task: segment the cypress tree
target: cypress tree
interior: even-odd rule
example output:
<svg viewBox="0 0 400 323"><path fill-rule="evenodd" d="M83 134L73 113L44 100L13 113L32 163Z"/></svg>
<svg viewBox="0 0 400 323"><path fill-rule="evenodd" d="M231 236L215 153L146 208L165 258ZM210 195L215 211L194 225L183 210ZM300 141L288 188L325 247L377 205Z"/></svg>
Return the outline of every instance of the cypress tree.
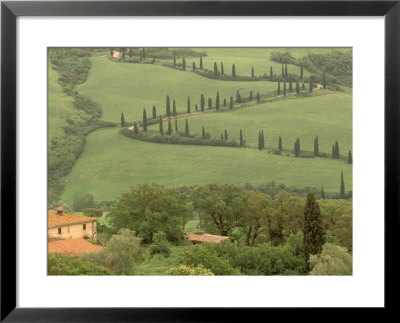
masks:
<svg viewBox="0 0 400 323"><path fill-rule="evenodd" d="M178 133L178 125L177 118L175 118L175 132Z"/></svg>
<svg viewBox="0 0 400 323"><path fill-rule="evenodd" d="M289 84L289 92L292 93L293 92L292 83L291 81Z"/></svg>
<svg viewBox="0 0 400 323"><path fill-rule="evenodd" d="M256 95L257 99L258 104L260 101L260 95L258 90L257 93L257 97Z"/></svg>
<svg viewBox="0 0 400 323"><path fill-rule="evenodd" d="M170 99L168 95L167 94L166 101L166 115L169 117L171 115L170 106Z"/></svg>
<svg viewBox="0 0 400 323"><path fill-rule="evenodd" d="M335 156L338 160L340 158L339 147L338 141L336 141L335 144Z"/></svg>
<svg viewBox="0 0 400 323"><path fill-rule="evenodd" d="M280 95L280 82L278 82L277 94Z"/></svg>
<svg viewBox="0 0 400 323"><path fill-rule="evenodd" d="M159 131L162 136L164 135L163 124L161 116L160 115L159 122Z"/></svg>
<svg viewBox="0 0 400 323"><path fill-rule="evenodd" d="M205 140L206 139L206 135L205 130L203 125L202 130L202 139Z"/></svg>
<svg viewBox="0 0 400 323"><path fill-rule="evenodd" d="M143 121L142 119L143 125L143 130L146 131L147 131L147 114L145 108L143 111Z"/></svg>
<svg viewBox="0 0 400 323"><path fill-rule="evenodd" d="M190 115L191 110L190 99L188 95L187 102L187 113L189 113Z"/></svg>
<svg viewBox="0 0 400 323"><path fill-rule="evenodd" d="M253 101L253 91L250 91L249 98L250 101Z"/></svg>
<svg viewBox="0 0 400 323"><path fill-rule="evenodd" d="M309 84L309 91L311 94L312 90L312 79L310 75Z"/></svg>
<svg viewBox="0 0 400 323"><path fill-rule="evenodd" d="M261 130L261 134L262 148L263 150L265 148L264 135L263 130Z"/></svg>
<svg viewBox="0 0 400 323"><path fill-rule="evenodd" d="M125 125L125 118L123 112L121 114L121 127L124 127Z"/></svg>
<svg viewBox="0 0 400 323"><path fill-rule="evenodd" d="M176 108L176 103L174 98L173 103L173 116L176 116L177 115Z"/></svg>
<svg viewBox="0 0 400 323"><path fill-rule="evenodd" d="M300 94L300 90L299 83L297 80L296 85L296 94L299 95Z"/></svg>
<svg viewBox="0 0 400 323"><path fill-rule="evenodd" d="M172 127L171 122L169 117L168 122L168 129L166 133L167 135L171 135L172 133Z"/></svg>
<svg viewBox="0 0 400 323"><path fill-rule="evenodd" d="M239 90L239 88L236 93L236 102L239 103L241 102L241 98Z"/></svg>
<svg viewBox="0 0 400 323"><path fill-rule="evenodd" d="M282 63L282 70L281 73L283 79L285 76L284 67Z"/></svg>
<svg viewBox="0 0 400 323"><path fill-rule="evenodd" d="M343 172L341 172L341 180L340 193L340 197L343 198L344 198L345 194L345 187L344 183Z"/></svg>
<svg viewBox="0 0 400 323"><path fill-rule="evenodd" d="M189 128L187 119L186 117L185 130L185 136L188 137L189 137Z"/></svg>
<svg viewBox="0 0 400 323"><path fill-rule="evenodd" d="M283 95L286 96L286 82L284 82L284 84Z"/></svg>
<svg viewBox="0 0 400 323"><path fill-rule="evenodd" d="M217 64L218 63L214 62L214 74L215 76L218 75L218 71Z"/></svg>
<svg viewBox="0 0 400 323"><path fill-rule="evenodd" d="M203 70L203 65L202 56L200 56L200 70Z"/></svg>
<svg viewBox="0 0 400 323"><path fill-rule="evenodd" d="M279 152L282 152L282 141L281 136L279 136L278 149Z"/></svg>
<svg viewBox="0 0 400 323"><path fill-rule="evenodd" d="M217 90L216 101L215 103L216 111L219 111L219 106L220 106L219 102L220 100L219 96L219 92Z"/></svg>
<svg viewBox="0 0 400 323"><path fill-rule="evenodd" d="M185 70L186 69L186 65L185 58L183 58L182 61L182 69Z"/></svg>
<svg viewBox="0 0 400 323"><path fill-rule="evenodd" d="M322 185L321 192L321 199L325 199L325 193Z"/></svg>
<svg viewBox="0 0 400 323"><path fill-rule="evenodd" d="M272 81L273 77L273 69L271 65L270 67L270 78Z"/></svg>
<svg viewBox="0 0 400 323"><path fill-rule="evenodd" d="M336 157L335 148L333 144L332 146L332 159L335 159Z"/></svg>
<svg viewBox="0 0 400 323"><path fill-rule="evenodd" d="M232 66L232 76L235 77L236 76L235 65L234 63Z"/></svg>
<svg viewBox="0 0 400 323"><path fill-rule="evenodd" d="M229 109L233 109L233 96L230 97L230 102Z"/></svg>
<svg viewBox="0 0 400 323"><path fill-rule="evenodd" d="M319 145L318 136L316 136L314 142L314 156L318 156L319 154Z"/></svg>
<svg viewBox="0 0 400 323"><path fill-rule="evenodd" d="M195 71L196 70L195 63L194 61L192 64L192 70Z"/></svg>
<svg viewBox="0 0 400 323"><path fill-rule="evenodd" d="M252 67L251 70L251 77L254 78L254 67Z"/></svg>
<svg viewBox="0 0 400 323"><path fill-rule="evenodd" d="M325 71L323 71L322 76L323 89L326 89L326 75Z"/></svg>
<svg viewBox="0 0 400 323"><path fill-rule="evenodd" d="M350 150L349 150L347 162L350 164L352 164L352 154Z"/></svg>
<svg viewBox="0 0 400 323"><path fill-rule="evenodd" d="M300 141L298 137L294 145L294 153L296 157L298 157L300 153Z"/></svg>
<svg viewBox="0 0 400 323"><path fill-rule="evenodd" d="M134 122L134 133L137 134L139 133L139 128L137 122Z"/></svg>
<svg viewBox="0 0 400 323"><path fill-rule="evenodd" d="M303 67L301 64L300 69L300 79L303 80Z"/></svg>
<svg viewBox="0 0 400 323"><path fill-rule="evenodd" d="M196 113L198 110L198 106L199 105L195 104L195 109Z"/></svg>
<svg viewBox="0 0 400 323"><path fill-rule="evenodd" d="M201 104L200 102L201 106L201 110L203 113L205 106L205 99L203 94L201 94Z"/></svg>
<svg viewBox="0 0 400 323"><path fill-rule="evenodd" d="M157 107L153 106L152 111L152 116L154 120L156 117L156 108Z"/></svg>
<svg viewBox="0 0 400 323"><path fill-rule="evenodd" d="M173 65L175 69L176 67L176 55L174 55Z"/></svg>
<svg viewBox="0 0 400 323"><path fill-rule="evenodd" d="M321 214L319 206L315 198L314 194L310 192L307 196L304 213L303 230L304 259L308 262L310 255L314 255L319 254L322 250L322 246L325 242L324 235L325 237L325 231L323 227Z"/></svg>
<svg viewBox="0 0 400 323"><path fill-rule="evenodd" d="M228 106L227 105L227 102L225 97L223 103L224 107Z"/></svg>
<svg viewBox="0 0 400 323"><path fill-rule="evenodd" d="M221 62L221 74L224 75L224 71L223 62Z"/></svg>
<svg viewBox="0 0 400 323"><path fill-rule="evenodd" d="M285 77L287 78L288 77L287 64L285 64Z"/></svg>
<svg viewBox="0 0 400 323"><path fill-rule="evenodd" d="M258 137L258 149L261 150L262 148L261 137L261 133L259 130Z"/></svg>
<svg viewBox="0 0 400 323"><path fill-rule="evenodd" d="M243 136L241 128L240 131L240 147L243 147Z"/></svg>
<svg viewBox="0 0 400 323"><path fill-rule="evenodd" d="M209 110L212 109L212 100L210 97L208 100L208 108Z"/></svg>
<svg viewBox="0 0 400 323"><path fill-rule="evenodd" d="M224 131L224 139L227 140L228 140L228 134L226 128Z"/></svg>

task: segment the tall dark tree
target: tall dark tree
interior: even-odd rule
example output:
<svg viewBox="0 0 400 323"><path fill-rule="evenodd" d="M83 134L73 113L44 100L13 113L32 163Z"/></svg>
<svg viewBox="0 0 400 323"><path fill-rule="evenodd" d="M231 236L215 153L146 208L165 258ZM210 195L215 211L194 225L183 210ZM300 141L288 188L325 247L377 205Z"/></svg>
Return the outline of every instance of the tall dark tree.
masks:
<svg viewBox="0 0 400 323"><path fill-rule="evenodd" d="M235 77L236 75L235 64L233 64L232 67L232 76Z"/></svg>
<svg viewBox="0 0 400 323"><path fill-rule="evenodd" d="M284 66L282 63L282 72L281 73L283 79L285 77Z"/></svg>
<svg viewBox="0 0 400 323"><path fill-rule="evenodd" d="M155 119L157 115L156 111L156 107L154 106L153 105L152 111L152 115L153 119Z"/></svg>
<svg viewBox="0 0 400 323"><path fill-rule="evenodd" d="M205 104L205 99L203 94L201 94L201 98L200 107L202 112L204 112Z"/></svg>
<svg viewBox="0 0 400 323"><path fill-rule="evenodd" d="M214 75L218 75L218 69L217 64L218 63L214 62Z"/></svg>
<svg viewBox="0 0 400 323"><path fill-rule="evenodd" d="M176 55L174 55L173 65L175 69L176 66Z"/></svg>
<svg viewBox="0 0 400 323"><path fill-rule="evenodd" d="M110 56L113 57L114 53L114 52L113 48L110 48Z"/></svg>
<svg viewBox="0 0 400 323"><path fill-rule="evenodd" d="M233 109L233 96L230 97L230 102L229 109Z"/></svg>
<svg viewBox="0 0 400 323"><path fill-rule="evenodd" d="M309 82L309 92L312 92L313 85L312 82L312 78L310 75Z"/></svg>
<svg viewBox="0 0 400 323"><path fill-rule="evenodd" d="M159 122L159 131L162 136L164 135L163 124L163 122L161 117L160 115Z"/></svg>
<svg viewBox="0 0 400 323"><path fill-rule="evenodd" d="M325 193L322 185L320 196L321 194L321 199L325 199Z"/></svg>
<svg viewBox="0 0 400 323"><path fill-rule="evenodd" d="M285 77L287 78L288 77L287 64L285 64Z"/></svg>
<svg viewBox="0 0 400 323"><path fill-rule="evenodd" d="M241 98L239 90L239 88L236 92L236 102L239 103L241 102Z"/></svg>
<svg viewBox="0 0 400 323"><path fill-rule="evenodd" d="M350 164L352 164L352 154L350 150L349 149L347 162Z"/></svg>
<svg viewBox="0 0 400 323"><path fill-rule="evenodd" d="M338 160L340 158L339 145L337 140L335 143L335 156Z"/></svg>
<svg viewBox="0 0 400 323"><path fill-rule="evenodd" d="M286 92L286 82L284 82L283 94L285 97L287 93Z"/></svg>
<svg viewBox="0 0 400 323"><path fill-rule="evenodd" d="M203 65L202 56L200 56L200 70L203 70Z"/></svg>
<svg viewBox="0 0 400 323"><path fill-rule="evenodd" d="M336 154L334 145L332 145L332 159L335 159L336 158Z"/></svg>
<svg viewBox="0 0 400 323"><path fill-rule="evenodd" d="M168 120L168 128L166 133L167 135L171 135L172 133L172 127L171 122L169 117Z"/></svg>
<svg viewBox="0 0 400 323"><path fill-rule="evenodd" d="M250 91L249 96L249 100L252 101L253 101L253 96L254 98L253 91Z"/></svg>
<svg viewBox="0 0 400 323"><path fill-rule="evenodd" d="M185 137L189 137L189 128L187 119L186 117L185 130Z"/></svg>
<svg viewBox="0 0 400 323"><path fill-rule="evenodd" d="M224 107L228 106L227 105L227 102L225 97L223 103Z"/></svg>
<svg viewBox="0 0 400 323"><path fill-rule="evenodd" d="M319 154L319 145L318 136L316 136L314 140L314 156L318 156Z"/></svg>
<svg viewBox="0 0 400 323"><path fill-rule="evenodd" d="M208 109L212 109L212 100L210 97L208 100Z"/></svg>
<svg viewBox="0 0 400 323"><path fill-rule="evenodd" d="M251 70L251 77L254 78L254 67L252 67Z"/></svg>
<svg viewBox="0 0 400 323"><path fill-rule="evenodd" d="M177 118L175 118L175 132L178 133L178 125Z"/></svg>
<svg viewBox="0 0 400 323"><path fill-rule="evenodd" d="M323 226L322 219L319 206L313 193L309 192L307 196L304 213L303 230L304 259L308 262L310 255L315 255L319 254L322 250L322 246L325 242L325 231Z"/></svg>
<svg viewBox="0 0 400 323"><path fill-rule="evenodd" d="M217 91L216 99L215 104L216 111L219 111L220 103L220 101L219 92Z"/></svg>
<svg viewBox="0 0 400 323"><path fill-rule="evenodd" d="M281 93L280 88L280 82L278 82L277 94L280 95L280 91Z"/></svg>
<svg viewBox="0 0 400 323"><path fill-rule="evenodd" d="M139 127L137 123L138 122L134 122L134 126L133 124L134 128L134 133L137 134L139 133Z"/></svg>
<svg viewBox="0 0 400 323"><path fill-rule="evenodd" d="M300 79L303 80L303 67L301 64L300 69Z"/></svg>
<svg viewBox="0 0 400 323"><path fill-rule="evenodd" d="M191 113L191 110L190 99L188 95L187 102L187 113Z"/></svg>
<svg viewBox="0 0 400 323"><path fill-rule="evenodd" d="M240 147L243 147L243 136L241 128L240 130L240 139L239 137L240 141Z"/></svg>
<svg viewBox="0 0 400 323"><path fill-rule="evenodd" d="M299 156L300 154L300 141L298 137L294 145L294 152L295 156Z"/></svg>
<svg viewBox="0 0 400 323"><path fill-rule="evenodd" d="M177 115L176 106L176 102L174 98L173 103L173 114L172 112L173 116L175 116Z"/></svg>
<svg viewBox="0 0 400 323"><path fill-rule="evenodd" d="M266 148L265 147L264 135L263 130L261 130L261 134L262 144L262 149Z"/></svg>
<svg viewBox="0 0 400 323"><path fill-rule="evenodd" d="M226 128L224 131L224 139L227 140L228 140L228 134Z"/></svg>
<svg viewBox="0 0 400 323"><path fill-rule="evenodd" d="M196 69L195 62L193 62L192 65L192 70L195 71Z"/></svg>
<svg viewBox="0 0 400 323"><path fill-rule="evenodd" d="M281 152L282 152L282 140L281 136L279 136L278 147L278 151Z"/></svg>
<svg viewBox="0 0 400 323"><path fill-rule="evenodd" d="M147 114L145 108L143 111L143 118L142 122L143 130L146 131L147 131Z"/></svg>
<svg viewBox="0 0 400 323"><path fill-rule="evenodd" d="M224 75L224 69L223 62L221 62L221 75Z"/></svg>
<svg viewBox="0 0 400 323"><path fill-rule="evenodd" d="M204 125L202 128L202 139L205 140L206 139L206 135Z"/></svg>
<svg viewBox="0 0 400 323"><path fill-rule="evenodd" d="M185 70L186 68L186 62L184 56L182 59L182 69Z"/></svg>
<svg viewBox="0 0 400 323"><path fill-rule="evenodd" d="M326 75L325 71L323 71L322 76L322 81L323 89L326 89Z"/></svg>
<svg viewBox="0 0 400 323"><path fill-rule="evenodd" d="M293 92L292 83L291 81L289 84L289 92L292 93Z"/></svg>
<svg viewBox="0 0 400 323"><path fill-rule="evenodd" d="M128 54L131 59L133 55L132 48L129 48L129 50Z"/></svg>
<svg viewBox="0 0 400 323"><path fill-rule="evenodd" d="M121 127L124 127L125 125L125 119L123 111L121 114Z"/></svg>
<svg viewBox="0 0 400 323"><path fill-rule="evenodd" d="M166 101L166 115L169 117L171 115L170 106L170 99L168 95L167 94Z"/></svg>
<svg viewBox="0 0 400 323"><path fill-rule="evenodd" d="M271 65L270 67L270 78L272 81L273 77L273 69Z"/></svg>
<svg viewBox="0 0 400 323"><path fill-rule="evenodd" d="M125 49L122 49L121 52L122 61L126 60L125 59Z"/></svg>
<svg viewBox="0 0 400 323"><path fill-rule="evenodd" d="M296 94L299 95L300 93L300 88L298 80L296 83Z"/></svg>
<svg viewBox="0 0 400 323"><path fill-rule="evenodd" d="M340 193L340 197L343 198L344 198L345 194L345 185L344 183L343 172L341 172L341 180Z"/></svg>
<svg viewBox="0 0 400 323"><path fill-rule="evenodd" d="M258 104L260 101L260 95L259 91L257 91L257 95L256 96Z"/></svg>
<svg viewBox="0 0 400 323"><path fill-rule="evenodd" d="M258 136L258 149L261 150L262 148L262 142L261 135L261 131L259 131Z"/></svg>

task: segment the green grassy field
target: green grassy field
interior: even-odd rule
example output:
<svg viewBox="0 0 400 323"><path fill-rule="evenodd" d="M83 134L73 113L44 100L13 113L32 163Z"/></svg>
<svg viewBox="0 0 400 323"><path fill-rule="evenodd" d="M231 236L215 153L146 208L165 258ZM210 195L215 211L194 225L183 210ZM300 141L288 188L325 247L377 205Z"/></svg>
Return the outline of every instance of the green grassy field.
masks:
<svg viewBox="0 0 400 323"><path fill-rule="evenodd" d="M235 98L237 88L243 96L248 96L250 91L261 93L275 91L277 86L275 82L233 82L214 80L189 72L182 71L155 64L133 64L112 62L107 57L91 57L92 64L87 82L77 87L78 92L100 104L103 111L102 119L119 123L121 112L125 114L125 121L142 120L143 109L147 109L147 116L151 117L153 104L157 107L157 113L165 114L166 108L166 94L170 96L172 109L172 100L176 99L176 107L178 112L187 112L187 97L190 96L192 112L196 103L200 107L200 98L202 93L207 100L210 96L214 102L217 91L219 91L222 103L224 96L229 101L231 94Z"/></svg>
<svg viewBox="0 0 400 323"><path fill-rule="evenodd" d="M227 130L229 139L235 139L239 143L239 133L241 128L248 147L258 147L258 131L263 129L266 146L277 150L279 137L281 135L284 149L293 150L294 141L300 136L301 150L313 152L315 135L319 136L319 149L321 153L331 154L331 148L337 139L342 156L347 156L348 151L352 149L352 95L331 92L331 94L313 97L278 99L274 102L259 104L244 108L227 112L213 112L195 115L188 117L189 128L191 134L201 134L202 126L213 137L217 138ZM185 117L177 118L179 130L185 130ZM158 132L159 124L148 127ZM164 129L168 129L168 122L164 121ZM174 120L172 124L174 129Z"/></svg>
<svg viewBox="0 0 400 323"><path fill-rule="evenodd" d="M126 137L120 134L118 129L108 129L94 132L88 136L84 151L74 166L61 199L70 204L76 194L92 193L96 201L106 201L113 200L132 185L144 182L155 182L172 187L187 186L219 181L241 185L248 183L255 185L264 184L270 181L301 187L310 186L319 187L323 185L326 192L338 192L340 185L340 172L343 171L346 187L350 189L352 182L352 166L338 160L301 158L281 156L249 149L158 144L138 141Z"/></svg>

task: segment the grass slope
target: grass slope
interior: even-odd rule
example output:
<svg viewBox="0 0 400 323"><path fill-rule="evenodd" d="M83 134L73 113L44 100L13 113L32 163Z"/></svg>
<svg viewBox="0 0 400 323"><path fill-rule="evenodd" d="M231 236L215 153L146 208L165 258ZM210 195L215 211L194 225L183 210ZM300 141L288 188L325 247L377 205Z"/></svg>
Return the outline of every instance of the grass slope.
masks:
<svg viewBox="0 0 400 323"><path fill-rule="evenodd" d="M172 100L176 99L176 107L178 112L186 112L187 106L187 97L190 96L192 112L197 104L200 110L200 99L202 92L205 96L206 102L210 96L214 103L217 91L219 91L222 103L225 96L228 101L231 95L235 98L236 90L239 89L242 96L248 96L250 91L264 93L276 91L276 84L272 82L227 82L205 78L190 72L186 72L166 67L156 64L133 64L112 62L107 57L91 57L92 64L87 82L77 87L78 92L100 104L103 111L102 119L119 123L121 112L125 114L125 121L142 120L143 109L147 109L147 116L151 117L153 104L157 107L157 114L165 114L166 108L166 94L170 96L172 113Z"/></svg>
<svg viewBox="0 0 400 323"><path fill-rule="evenodd" d="M188 116L189 129L191 134L201 134L202 126L213 137L217 138L227 130L229 139L235 139L239 143L239 132L241 128L248 147L258 147L258 131L263 129L266 148L277 149L279 136L282 136L283 148L293 152L294 141L300 136L301 150L313 152L315 135L319 135L319 149L321 153L331 154L331 148L335 141L339 141L339 149L342 155L347 156L348 151L352 149L352 96L333 92L331 94L312 97L279 99L269 103L257 104L250 107L224 112L213 112ZM178 121L178 130L185 131L185 117L180 117ZM158 132L159 124L148 127ZM164 121L164 130L168 129L168 122ZM175 122L171 119L173 128Z"/></svg>
<svg viewBox="0 0 400 323"><path fill-rule="evenodd" d="M88 136L84 151L73 168L61 199L70 204L76 194L92 193L96 201L104 201L113 200L135 183L150 182L155 182L169 186L179 187L218 181L242 185L246 183L257 185L273 180L277 183L283 183L287 185L324 187L325 192L338 192L340 187L340 172L343 170L346 189L350 189L352 185L352 169L351 165L336 160L299 158L280 156L254 150L237 148L166 145L138 141L125 137L119 133L117 128L95 131Z"/></svg>

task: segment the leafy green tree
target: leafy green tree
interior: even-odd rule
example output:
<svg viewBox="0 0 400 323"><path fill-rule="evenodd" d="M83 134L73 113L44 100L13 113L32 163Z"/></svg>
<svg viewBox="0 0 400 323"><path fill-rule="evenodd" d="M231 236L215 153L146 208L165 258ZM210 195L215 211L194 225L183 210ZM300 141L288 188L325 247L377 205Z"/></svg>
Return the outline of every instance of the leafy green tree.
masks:
<svg viewBox="0 0 400 323"><path fill-rule="evenodd" d="M162 136L164 135L163 124L163 122L161 117L160 115L159 122L159 131Z"/></svg>
<svg viewBox="0 0 400 323"><path fill-rule="evenodd" d="M236 75L235 64L233 64L232 67L232 76L235 77Z"/></svg>
<svg viewBox="0 0 400 323"><path fill-rule="evenodd" d="M217 91L216 99L215 104L216 111L219 111L220 103L220 101L219 92Z"/></svg>
<svg viewBox="0 0 400 323"><path fill-rule="evenodd" d="M205 130L203 125L202 130L202 139L205 140L206 139L206 135Z"/></svg>
<svg viewBox="0 0 400 323"><path fill-rule="evenodd" d="M323 187L323 185L321 189L321 193L320 196L321 194L321 199L325 200L325 193Z"/></svg>
<svg viewBox="0 0 400 323"><path fill-rule="evenodd" d="M254 78L254 67L252 67L251 70L251 77Z"/></svg>
<svg viewBox="0 0 400 323"><path fill-rule="evenodd" d="M179 265L172 267L167 271L167 275L172 275L183 276L187 275L194 276L212 276L215 274L209 269L205 269L202 265L196 266Z"/></svg>
<svg viewBox="0 0 400 323"><path fill-rule="evenodd" d="M300 141L298 137L294 145L294 153L297 158L300 154Z"/></svg>
<svg viewBox="0 0 400 323"><path fill-rule="evenodd" d="M94 198L92 194L88 193L80 195L75 195L75 198L74 196L72 207L75 212L79 212L83 210L85 208L94 208L96 207L96 203L94 202Z"/></svg>
<svg viewBox="0 0 400 323"><path fill-rule="evenodd" d="M151 246L150 247L150 254L152 255L157 254L161 254L167 257L171 254L171 250L170 245L167 239L165 232L161 231L158 232L153 235L153 242Z"/></svg>
<svg viewBox="0 0 400 323"><path fill-rule="evenodd" d="M167 135L171 135L172 133L172 127L171 122L169 117L168 120L168 128L166 133Z"/></svg>
<svg viewBox="0 0 400 323"><path fill-rule="evenodd" d="M270 67L270 78L272 81L273 77L273 69L271 65Z"/></svg>
<svg viewBox="0 0 400 323"><path fill-rule="evenodd" d="M310 255L316 255L320 253L322 249L322 245L326 242L324 241L325 231L322 223L322 219L319 206L315 198L314 194L310 192L307 196L304 212L303 232L304 236L304 257L307 262L309 259Z"/></svg>
<svg viewBox="0 0 400 323"><path fill-rule="evenodd" d="M335 159L336 157L336 153L334 145L332 145L332 159Z"/></svg>
<svg viewBox="0 0 400 323"><path fill-rule="evenodd" d="M318 156L319 154L319 145L318 136L316 136L314 140L314 156Z"/></svg>
<svg viewBox="0 0 400 323"><path fill-rule="evenodd" d="M147 131L147 114L145 108L143 111L143 118L142 122L143 130L146 131Z"/></svg>
<svg viewBox="0 0 400 323"><path fill-rule="evenodd" d="M201 104L200 102L201 111L204 112L205 104L205 99L203 94L201 94Z"/></svg>
<svg viewBox="0 0 400 323"><path fill-rule="evenodd" d="M189 137L189 128L187 119L186 117L185 130L185 137Z"/></svg>
<svg viewBox="0 0 400 323"><path fill-rule="evenodd" d="M190 99L188 95L187 102L187 113L189 113L190 115L191 110Z"/></svg>
<svg viewBox="0 0 400 323"><path fill-rule="evenodd" d="M310 275L341 275L339 276L348 275L352 275L352 256L348 252L346 248L330 243L325 243L322 248L322 252L318 255L311 255L309 260L311 269Z"/></svg>
<svg viewBox="0 0 400 323"><path fill-rule="evenodd" d="M133 125L134 129L134 133L137 134L139 133L139 127L136 121L135 121Z"/></svg>
<svg viewBox="0 0 400 323"><path fill-rule="evenodd" d="M105 260L108 268L110 268L115 274L120 275L129 275L135 273L135 257L139 252L140 241L141 239L135 236L135 232L132 231L126 228L121 228L118 234L113 235L106 245L105 252Z"/></svg>
<svg viewBox="0 0 400 323"><path fill-rule="evenodd" d="M174 55L174 59L173 64L174 68L176 68L176 55Z"/></svg>
<svg viewBox="0 0 400 323"><path fill-rule="evenodd" d="M69 256L58 253L48 253L48 276L61 275L65 276L80 275L88 276L91 275L97 276L110 275L114 275L114 273L110 270L104 266L85 261L80 260Z"/></svg>
<svg viewBox="0 0 400 323"><path fill-rule="evenodd" d="M212 109L212 100L210 97L208 100L208 109Z"/></svg>
<svg viewBox="0 0 400 323"><path fill-rule="evenodd" d="M124 127L125 125L125 119L123 111L121 114L121 127Z"/></svg>
<svg viewBox="0 0 400 323"><path fill-rule="evenodd" d="M352 154L350 150L349 149L347 162L350 164L352 164Z"/></svg>
<svg viewBox="0 0 400 323"><path fill-rule="evenodd" d="M257 95L256 96L258 104L259 102L260 104L260 95L259 91L257 91Z"/></svg>
<svg viewBox="0 0 400 323"><path fill-rule="evenodd" d="M233 109L233 96L230 97L230 102L229 109Z"/></svg>
<svg viewBox="0 0 400 323"><path fill-rule="evenodd" d="M253 91L250 91L249 96L249 100L252 101L253 101L253 96L254 98Z"/></svg>
<svg viewBox="0 0 400 323"><path fill-rule="evenodd" d="M170 99L168 94L166 97L166 114L168 118L171 114L170 105Z"/></svg>
<svg viewBox="0 0 400 323"><path fill-rule="evenodd" d="M182 58L182 69L185 70L186 68L186 63L185 58Z"/></svg>
<svg viewBox="0 0 400 323"><path fill-rule="evenodd" d="M265 147L264 134L262 129L261 131L261 137L262 145L262 149L266 148Z"/></svg>
<svg viewBox="0 0 400 323"><path fill-rule="evenodd" d="M302 85L302 91L306 90L305 89L305 84L303 80Z"/></svg>
<svg viewBox="0 0 400 323"><path fill-rule="evenodd" d="M343 172L341 172L341 180L340 193L340 197L343 198L344 198L345 194L345 185L344 183Z"/></svg>
<svg viewBox="0 0 400 323"><path fill-rule="evenodd" d="M183 239L183 225L187 222L188 212L187 206L185 200L186 196L180 193L174 188L166 188L165 186L155 183L143 183L131 187L129 192L121 194L116 203L112 206L108 215L109 223L116 231L122 228L127 228L136 232L137 236L143 238L144 243L152 243L154 234L157 232L164 231L169 241L177 241Z"/></svg>
<svg viewBox="0 0 400 323"><path fill-rule="evenodd" d="M280 95L281 91L280 90L280 82L278 82L277 94Z"/></svg>
<svg viewBox="0 0 400 323"><path fill-rule="evenodd" d="M154 106L153 105L152 111L152 115L153 119L156 119L157 115L156 111L156 107Z"/></svg>
<svg viewBox="0 0 400 323"><path fill-rule="evenodd" d="M214 75L218 75L218 69L217 64L218 63L214 62Z"/></svg>
<svg viewBox="0 0 400 323"><path fill-rule="evenodd" d="M228 134L226 128L224 131L224 139L227 140L228 140Z"/></svg>
<svg viewBox="0 0 400 323"><path fill-rule="evenodd" d="M172 111L173 116L176 116L177 115L176 106L176 102L174 98L173 103L173 113Z"/></svg>
<svg viewBox="0 0 400 323"><path fill-rule="evenodd" d="M224 69L223 62L221 62L221 75L224 75Z"/></svg>

